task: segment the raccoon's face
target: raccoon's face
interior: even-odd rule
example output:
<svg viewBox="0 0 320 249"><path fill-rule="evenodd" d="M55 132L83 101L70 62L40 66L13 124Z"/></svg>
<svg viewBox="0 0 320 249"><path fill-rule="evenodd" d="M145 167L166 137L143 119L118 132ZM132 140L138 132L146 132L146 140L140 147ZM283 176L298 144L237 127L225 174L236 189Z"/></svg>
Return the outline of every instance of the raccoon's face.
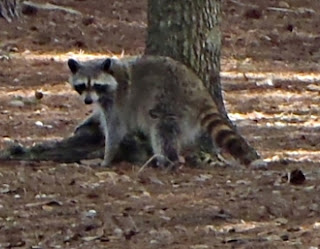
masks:
<svg viewBox="0 0 320 249"><path fill-rule="evenodd" d="M112 61L108 58L103 61L89 61L84 63L80 63L73 59L68 59L68 65L70 70L72 74L70 78L70 82L73 87L79 94L82 98L85 104L89 104L96 103L103 98L108 98L113 95L117 88L118 84L113 75L111 68Z"/></svg>

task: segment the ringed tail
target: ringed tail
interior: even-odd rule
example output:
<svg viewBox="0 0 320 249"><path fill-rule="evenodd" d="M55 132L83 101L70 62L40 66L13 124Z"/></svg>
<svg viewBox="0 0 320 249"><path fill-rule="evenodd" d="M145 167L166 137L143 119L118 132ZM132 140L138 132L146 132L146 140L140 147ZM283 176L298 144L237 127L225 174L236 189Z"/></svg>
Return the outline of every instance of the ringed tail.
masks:
<svg viewBox="0 0 320 249"><path fill-rule="evenodd" d="M219 147L227 150L234 158L238 160L245 165L249 165L252 161L247 157L248 152L246 147L245 149L240 137L234 130L225 120L216 109L216 107L208 106L200 112L200 124L211 136Z"/></svg>

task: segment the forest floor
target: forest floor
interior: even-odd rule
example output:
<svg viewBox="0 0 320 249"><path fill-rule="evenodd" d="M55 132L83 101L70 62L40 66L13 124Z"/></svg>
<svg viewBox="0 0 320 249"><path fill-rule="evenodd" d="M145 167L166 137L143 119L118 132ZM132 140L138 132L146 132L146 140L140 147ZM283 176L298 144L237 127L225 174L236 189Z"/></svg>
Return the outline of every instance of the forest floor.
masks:
<svg viewBox="0 0 320 249"><path fill-rule="evenodd" d="M0 162L0 248L171 248L196 249L221 248L320 248L320 118L319 98L320 84L319 50L320 34L320 2L312 0L295 0L290 1L226 0L223 4L222 30L223 34L222 65L222 80L226 105L230 117L237 125L239 130L269 163L269 170L253 170L242 167L218 168L200 168L184 167L174 172L148 167L139 173L140 166L121 162L110 169L97 168L86 164L65 164L49 162ZM0 18L0 47L2 55L0 62L0 147L5 148L13 139L27 145L46 140L59 139L70 135L76 125L88 115L90 109L84 106L76 94L67 83L68 71L65 61L68 57L99 56L114 54L138 54L143 52L146 29L146 0L107 0L53 0L49 2L81 11L82 15L50 10L29 11L21 21L9 23ZM297 179L290 180L291 172L296 169L301 170L306 178L302 183ZM34 98L35 91L41 91L45 96L38 101Z"/></svg>

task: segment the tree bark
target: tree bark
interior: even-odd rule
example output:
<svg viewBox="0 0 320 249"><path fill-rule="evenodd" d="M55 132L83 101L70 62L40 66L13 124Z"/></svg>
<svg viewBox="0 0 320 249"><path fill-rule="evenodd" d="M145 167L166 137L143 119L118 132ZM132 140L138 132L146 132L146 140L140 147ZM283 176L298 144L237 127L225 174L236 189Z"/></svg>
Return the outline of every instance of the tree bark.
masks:
<svg viewBox="0 0 320 249"><path fill-rule="evenodd" d="M220 24L221 22L221 0L186 0L182 1L160 0L149 0L148 9L148 34L145 54L168 56L183 63L196 72L196 74L200 77L212 96L220 112L231 126L236 130L236 128L227 115L224 104L222 94L220 76L220 62L221 40ZM247 148L254 159L258 159L259 157L256 151L247 142L244 138L240 136L244 147Z"/></svg>
<svg viewBox="0 0 320 249"><path fill-rule="evenodd" d="M10 22L15 18L19 18L21 13L21 0L0 0L0 16L7 20L9 22Z"/></svg>

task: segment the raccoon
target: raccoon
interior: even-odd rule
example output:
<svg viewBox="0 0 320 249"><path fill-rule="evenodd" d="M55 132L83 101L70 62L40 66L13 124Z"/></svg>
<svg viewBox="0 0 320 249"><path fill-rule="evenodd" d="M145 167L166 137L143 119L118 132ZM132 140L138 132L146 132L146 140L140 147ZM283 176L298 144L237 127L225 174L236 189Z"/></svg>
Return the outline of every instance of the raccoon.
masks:
<svg viewBox="0 0 320 249"><path fill-rule="evenodd" d="M239 136L220 114L210 94L199 77L185 65L168 57L154 56L143 56L126 59L107 58L103 60L93 60L82 63L70 58L68 63L71 73L70 82L73 87L82 97L85 104L96 103L97 109L82 125L99 120L103 132L105 136L105 153L102 165L105 166L109 165L118 149L120 143L124 136L130 132L140 130L149 136L154 154L159 165L164 165L169 162L178 163L181 150L193 144L199 134L207 133L214 143L242 164L248 165L253 161L252 156L241 142Z"/></svg>

